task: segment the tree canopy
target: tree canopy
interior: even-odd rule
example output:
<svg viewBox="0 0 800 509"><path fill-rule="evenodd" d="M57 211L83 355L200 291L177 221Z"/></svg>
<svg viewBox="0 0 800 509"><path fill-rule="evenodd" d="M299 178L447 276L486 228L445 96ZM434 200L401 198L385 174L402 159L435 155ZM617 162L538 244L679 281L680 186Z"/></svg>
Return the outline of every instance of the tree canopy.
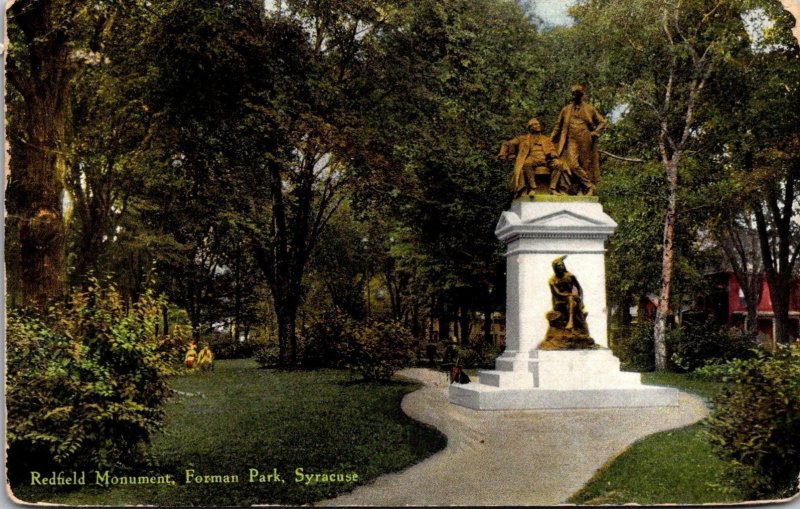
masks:
<svg viewBox="0 0 800 509"><path fill-rule="evenodd" d="M10 302L41 307L85 286L91 277L110 279L130 303L152 288L168 296L163 317L184 314L196 337L227 327L235 338L256 323L269 323L277 335L283 367L298 365L298 319L329 306L360 320L378 313L373 292L385 291L384 313L404 322L421 338L437 319L445 336L452 322L462 343L470 341L471 324L482 316L487 339L493 313L504 309L503 251L493 232L498 216L509 205L508 168L495 158L500 143L520 133L528 118L538 116L548 132L575 81L586 84L591 101L611 122L600 143L607 155L599 191L605 207L620 225L609 246L609 296L621 314L648 294L659 297L655 331L658 366L664 368L667 319L695 296L711 258L726 253L754 310L763 266L784 339L788 334L789 283L800 252L795 216L799 192L797 124L798 46L791 34L792 19L775 0L584 0L570 10L576 23L566 28L542 25L518 3L504 0L283 1L270 8L252 0L135 2L93 1L86 10L81 2L15 2L9 11L8 111L11 154L7 253Z"/></svg>

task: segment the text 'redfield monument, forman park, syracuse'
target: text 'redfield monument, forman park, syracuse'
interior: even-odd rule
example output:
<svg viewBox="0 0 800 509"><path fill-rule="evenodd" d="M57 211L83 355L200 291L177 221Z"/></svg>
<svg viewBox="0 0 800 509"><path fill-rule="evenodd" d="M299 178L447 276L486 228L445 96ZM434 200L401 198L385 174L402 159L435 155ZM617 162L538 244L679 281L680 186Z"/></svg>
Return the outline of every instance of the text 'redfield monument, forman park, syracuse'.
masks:
<svg viewBox="0 0 800 509"><path fill-rule="evenodd" d="M572 101L562 111L551 137L544 136L538 119L528 121L526 133L503 144L498 157L514 163L511 185L515 198L509 210L502 213L494 233L506 246L506 350L496 361L494 370L478 371L478 382L450 385L449 402L471 408L484 410L501 409L636 407L677 405L677 389L642 385L640 373L621 372L619 361L608 348L605 261L605 242L618 226L603 210L594 192L600 173L596 142L606 122L584 98L583 86L572 87Z"/></svg>

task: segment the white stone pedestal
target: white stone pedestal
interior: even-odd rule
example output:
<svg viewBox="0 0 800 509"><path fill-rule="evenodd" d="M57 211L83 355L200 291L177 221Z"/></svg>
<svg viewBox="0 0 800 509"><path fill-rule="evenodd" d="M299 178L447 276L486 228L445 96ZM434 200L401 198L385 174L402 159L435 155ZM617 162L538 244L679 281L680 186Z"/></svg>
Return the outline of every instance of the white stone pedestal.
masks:
<svg viewBox="0 0 800 509"><path fill-rule="evenodd" d="M507 272L506 349L496 361L495 370L479 371L477 383L450 385L449 402L475 409L580 408L661 406L677 406L677 389L642 385L639 373L620 372L618 360L607 347L607 318L605 276L605 243L617 224L605 213L596 198L537 196L516 200L499 220L495 233L506 245ZM548 281L553 272L552 260L566 254L566 269L575 276L583 289L583 302L586 308L589 333L599 348L583 350L539 350L538 345L544 340L548 325L545 315L552 307Z"/></svg>

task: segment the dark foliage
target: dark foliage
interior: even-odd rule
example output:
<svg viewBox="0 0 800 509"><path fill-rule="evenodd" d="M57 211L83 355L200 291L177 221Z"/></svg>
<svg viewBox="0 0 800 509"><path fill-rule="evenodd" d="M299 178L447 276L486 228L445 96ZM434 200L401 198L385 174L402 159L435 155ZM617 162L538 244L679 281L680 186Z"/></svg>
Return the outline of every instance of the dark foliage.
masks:
<svg viewBox="0 0 800 509"><path fill-rule="evenodd" d="M415 359L414 350L414 338L408 329L399 322L391 320L389 321L369 321L365 323L354 322L354 327L344 346L344 355L347 367L360 373L366 380L377 381L389 381L396 371L413 363Z"/></svg>
<svg viewBox="0 0 800 509"><path fill-rule="evenodd" d="M151 433L160 428L163 416L162 407L169 393L166 378L177 364L176 357L177 347L172 340L156 334L162 301L147 293L133 305L125 305L114 288L103 288L95 282L84 292L75 292L67 304L51 308L45 320L13 311L8 317L7 372L7 389L9 468L12 478L27 475L30 470L47 468L82 469L109 469L140 464L147 459L146 448Z"/></svg>
<svg viewBox="0 0 800 509"><path fill-rule="evenodd" d="M622 368L631 371L653 371L655 367L653 333L652 323L646 320L642 320L629 326L618 329L613 336L612 349L615 355L620 359Z"/></svg>
<svg viewBox="0 0 800 509"><path fill-rule="evenodd" d="M727 478L749 498L756 499L789 497L797 493L800 470L800 345L796 344L789 348L780 350L772 357L762 354L755 358L737 363L737 370L726 380L733 383L714 400L714 411L708 423L711 439L717 453L729 463Z"/></svg>
<svg viewBox="0 0 800 509"><path fill-rule="evenodd" d="M690 372L707 365L723 364L734 359L747 359L755 357L758 344L752 334L744 333L737 330L724 330L711 320L697 323L689 322L669 333L667 346L671 356L671 369L682 372Z"/></svg>

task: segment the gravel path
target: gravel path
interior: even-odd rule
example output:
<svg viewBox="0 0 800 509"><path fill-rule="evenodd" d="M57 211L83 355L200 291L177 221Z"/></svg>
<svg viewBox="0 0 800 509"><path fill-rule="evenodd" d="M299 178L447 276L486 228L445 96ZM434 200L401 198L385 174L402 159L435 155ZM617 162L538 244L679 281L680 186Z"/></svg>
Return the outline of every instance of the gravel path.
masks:
<svg viewBox="0 0 800 509"><path fill-rule="evenodd" d="M412 418L434 426L447 436L448 444L445 449L425 460L402 471L385 475L340 497L322 502L321 505L376 505L380 506L425 505L551 505L563 503L583 486L601 466L622 452L635 441L649 434L694 423L707 415L708 411L702 399L680 392L678 407L553 410L476 411L447 403L447 375L431 370L415 368L404 370L399 374L425 384L423 388L408 395L402 400L402 409Z"/></svg>

